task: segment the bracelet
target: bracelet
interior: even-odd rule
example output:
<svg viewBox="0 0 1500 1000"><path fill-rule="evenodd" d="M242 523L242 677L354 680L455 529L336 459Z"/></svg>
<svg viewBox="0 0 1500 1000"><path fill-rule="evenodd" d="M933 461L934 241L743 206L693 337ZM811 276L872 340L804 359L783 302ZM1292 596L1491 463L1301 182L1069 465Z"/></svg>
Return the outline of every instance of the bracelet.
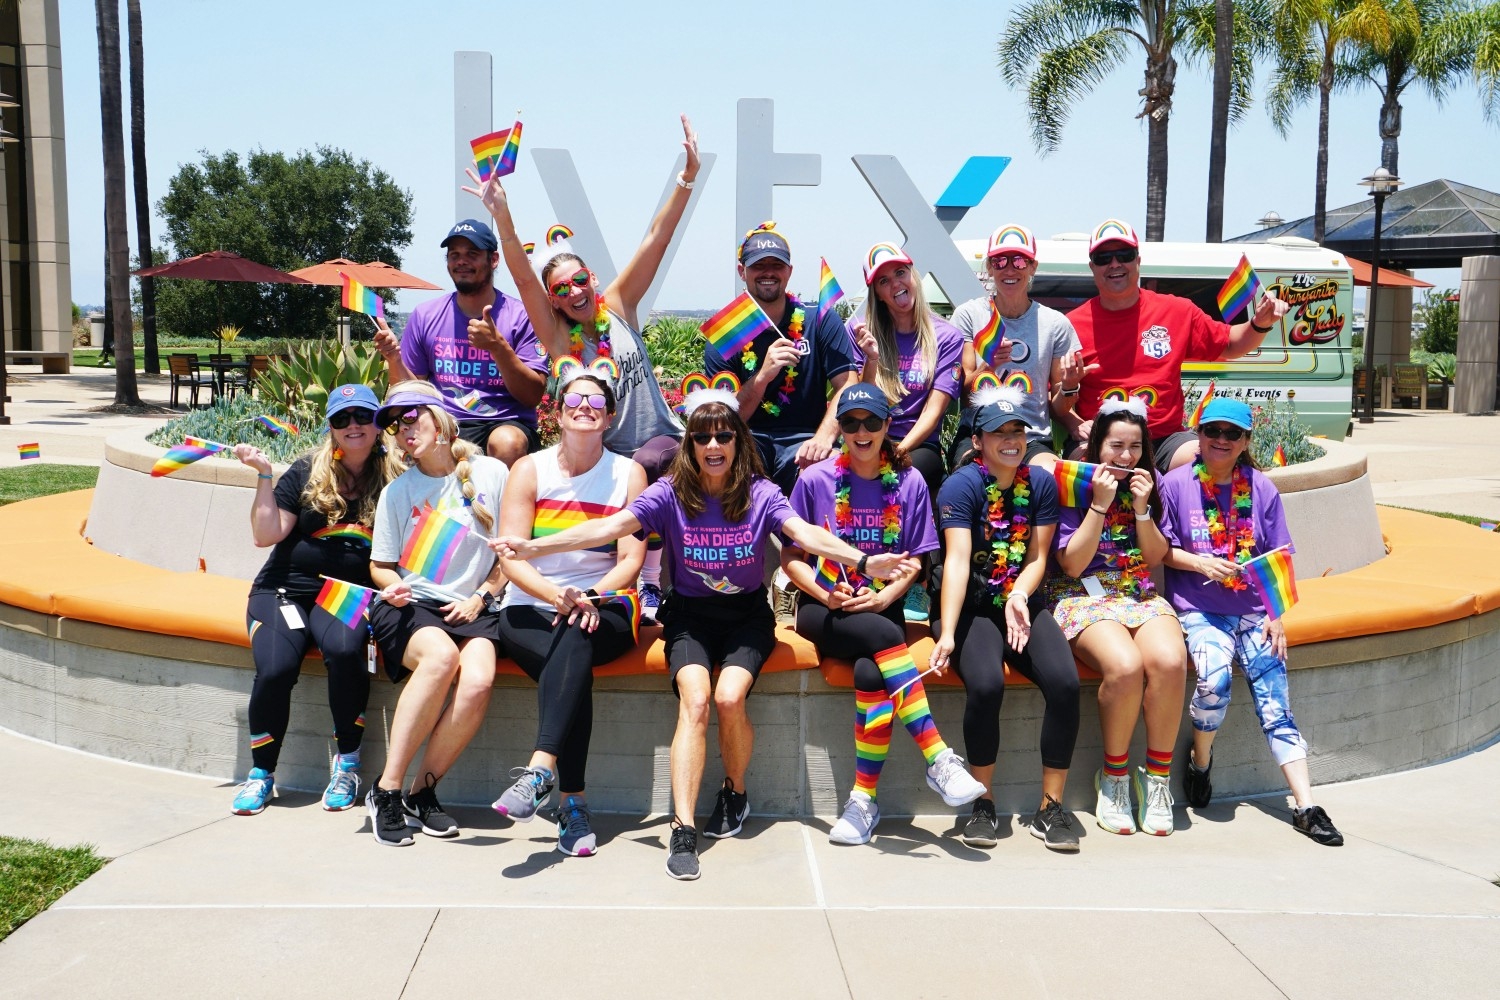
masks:
<svg viewBox="0 0 1500 1000"><path fill-rule="evenodd" d="M1017 587L1012 589L1008 599L1013 598L1019 595L1022 598L1023 602L1029 602L1030 594L1023 589Z"/></svg>
<svg viewBox="0 0 1500 1000"><path fill-rule="evenodd" d="M684 176L685 172L679 172L676 179L676 183L677 187L690 191L693 189L695 182L686 180Z"/></svg>
<svg viewBox="0 0 1500 1000"><path fill-rule="evenodd" d="M1089 510L1093 512L1102 516L1107 516L1108 514L1107 508L1102 510L1091 505L1090 504Z"/></svg>
<svg viewBox="0 0 1500 1000"><path fill-rule="evenodd" d="M866 568L869 557L868 554L863 554L855 567L857 574L861 576L867 576Z"/></svg>
<svg viewBox="0 0 1500 1000"><path fill-rule="evenodd" d="M1264 334L1269 332L1274 329L1274 323L1271 325L1263 327L1259 326L1252 317L1249 321L1251 328L1258 333Z"/></svg>
<svg viewBox="0 0 1500 1000"><path fill-rule="evenodd" d="M268 481L273 480L273 476L269 474L257 474L257 479L262 480L266 480Z"/></svg>
<svg viewBox="0 0 1500 1000"><path fill-rule="evenodd" d="M1151 519L1152 513L1149 504L1145 513L1136 512L1135 516L1136 521L1146 521Z"/></svg>
<svg viewBox="0 0 1500 1000"><path fill-rule="evenodd" d="M1075 387L1071 389L1064 387L1060 387L1059 392L1060 396L1070 397L1077 396L1080 391L1080 387Z"/></svg>

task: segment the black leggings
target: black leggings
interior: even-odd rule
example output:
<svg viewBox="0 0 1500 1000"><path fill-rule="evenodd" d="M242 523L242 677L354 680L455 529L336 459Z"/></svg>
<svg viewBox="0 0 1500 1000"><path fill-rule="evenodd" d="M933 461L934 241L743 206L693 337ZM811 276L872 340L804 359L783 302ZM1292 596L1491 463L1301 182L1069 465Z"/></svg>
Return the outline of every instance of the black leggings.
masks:
<svg viewBox="0 0 1500 1000"><path fill-rule="evenodd" d="M635 645L629 617L620 603L611 602L601 605L599 626L592 634L563 620L553 627L554 611L521 604L502 608L500 630L507 654L538 686L538 732L534 749L557 756L557 776L561 792L583 792L593 719L592 698L593 668L618 658Z"/></svg>
<svg viewBox="0 0 1500 1000"><path fill-rule="evenodd" d="M303 659L313 643L321 651L327 675L329 701L339 753L351 753L360 748L370 684L366 655L368 632L363 626L353 630L314 604L313 598L285 598L273 593L251 593L247 607L247 626L255 668L249 706L253 766L274 772L288 724L292 691L298 680ZM296 606L306 627L297 629L290 628L280 609L283 603Z"/></svg>
<svg viewBox="0 0 1500 1000"><path fill-rule="evenodd" d="M936 442L927 442L908 452L912 466L922 477L927 487L930 499L934 505L945 475L944 461L939 446Z"/></svg>
<svg viewBox="0 0 1500 1000"><path fill-rule="evenodd" d="M1040 741L1041 757L1044 768L1069 769L1079 727L1079 681L1072 650L1049 611L1033 609L1030 639L1021 653L1011 650L1007 644L1003 609L996 609L993 615L976 615L967 607L961 612L955 633L956 645L953 662L968 691L963 725L967 756L972 766L985 767L996 763L999 745L999 717L1005 690L1003 665L1007 664L1035 683L1045 699ZM935 636L941 634L941 621L934 619L931 626Z"/></svg>
<svg viewBox="0 0 1500 1000"><path fill-rule="evenodd" d="M869 612L849 613L831 610L815 599L802 598L797 609L795 629L800 636L815 643L821 656L854 659L854 686L857 691L885 691L885 681L874 659L875 654L907 643L902 602L897 602L884 614Z"/></svg>

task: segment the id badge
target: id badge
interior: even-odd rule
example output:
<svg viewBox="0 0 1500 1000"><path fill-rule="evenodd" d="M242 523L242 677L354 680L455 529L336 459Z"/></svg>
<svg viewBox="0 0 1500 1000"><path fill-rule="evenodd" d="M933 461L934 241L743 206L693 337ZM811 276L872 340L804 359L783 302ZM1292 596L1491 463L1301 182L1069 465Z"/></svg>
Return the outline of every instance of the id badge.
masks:
<svg viewBox="0 0 1500 1000"><path fill-rule="evenodd" d="M367 672L373 676L376 672L376 646L372 641L367 644Z"/></svg>
<svg viewBox="0 0 1500 1000"><path fill-rule="evenodd" d="M280 604L279 609L288 627L292 629L302 629L306 627L300 608L295 604L289 602Z"/></svg>
<svg viewBox="0 0 1500 1000"><path fill-rule="evenodd" d="M1104 587L1096 576L1090 575L1081 579L1081 582L1087 594L1092 597L1105 597L1105 591Z"/></svg>

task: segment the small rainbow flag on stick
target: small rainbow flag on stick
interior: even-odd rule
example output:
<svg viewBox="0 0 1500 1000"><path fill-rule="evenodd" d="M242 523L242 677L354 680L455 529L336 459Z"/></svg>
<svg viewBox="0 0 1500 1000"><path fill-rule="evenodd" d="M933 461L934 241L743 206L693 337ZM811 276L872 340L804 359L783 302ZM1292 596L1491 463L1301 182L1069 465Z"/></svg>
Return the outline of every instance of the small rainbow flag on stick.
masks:
<svg viewBox="0 0 1500 1000"><path fill-rule="evenodd" d="M372 589L352 584L322 575L324 583L315 601L317 605L351 629L359 628L375 593Z"/></svg>
<svg viewBox="0 0 1500 1000"><path fill-rule="evenodd" d="M1261 285L1246 256L1242 254L1241 259L1217 294L1217 300L1222 318L1227 322L1242 310L1251 311L1257 295L1261 290Z"/></svg>
<svg viewBox="0 0 1500 1000"><path fill-rule="evenodd" d="M836 303L844 297L844 292L835 277L825 258L820 258L820 275L817 316L818 319L833 309Z"/></svg>
<svg viewBox="0 0 1500 1000"><path fill-rule="evenodd" d="M471 145L481 183L488 181L491 175L505 176L514 172L517 164L522 133L522 124L518 119L511 128L490 133L472 140Z"/></svg>
<svg viewBox="0 0 1500 1000"><path fill-rule="evenodd" d="M291 423L269 415L261 415L255 418L256 422L266 429L277 435L288 433L295 435L299 433L298 428Z"/></svg>
<svg viewBox="0 0 1500 1000"><path fill-rule="evenodd" d="M1067 460L1059 460L1054 467L1054 476L1059 492L1059 502L1066 506L1075 507L1087 506L1090 497L1093 478L1100 466L1098 464Z"/></svg>
<svg viewBox="0 0 1500 1000"><path fill-rule="evenodd" d="M1196 429L1201 420L1204 411L1215 395L1215 382L1211 380L1206 390L1194 408L1187 421L1188 428Z"/></svg>
<svg viewBox="0 0 1500 1000"><path fill-rule="evenodd" d="M831 593L835 590L842 576L842 565L821 556L815 558L815 564L817 572L816 582ZM830 519L825 515L825 529L833 535Z"/></svg>
<svg viewBox="0 0 1500 1000"><path fill-rule="evenodd" d="M40 459L41 455L40 450L39 443L18 444L19 459L23 460Z"/></svg>
<svg viewBox="0 0 1500 1000"><path fill-rule="evenodd" d="M726 306L699 327L710 345L724 358L728 359L740 353L760 334L775 327L747 291L743 292Z"/></svg>
<svg viewBox="0 0 1500 1000"><path fill-rule="evenodd" d="M439 584L458 548L471 531L468 527L436 508L422 512L399 558L400 566Z"/></svg>
<svg viewBox="0 0 1500 1000"><path fill-rule="evenodd" d="M1273 465L1276 467L1284 467L1288 465L1288 457L1285 449L1284 444L1278 444L1273 454Z"/></svg>
<svg viewBox="0 0 1500 1000"><path fill-rule="evenodd" d="M618 600L624 603L630 613L633 639L639 643L639 633L642 610L642 605L637 590L633 588L605 591L598 594L595 600L601 603L608 600Z"/></svg>
<svg viewBox="0 0 1500 1000"><path fill-rule="evenodd" d="M383 318L383 302L375 291L352 278L343 272L339 272L342 283L342 304L344 308L370 316Z"/></svg>
<svg viewBox="0 0 1500 1000"><path fill-rule="evenodd" d="M1246 562L1240 566L1241 572L1250 579L1260 593L1268 615L1273 620L1278 619L1298 601L1290 550L1285 545Z"/></svg>
<svg viewBox="0 0 1500 1000"><path fill-rule="evenodd" d="M976 356L985 364L994 369L997 353L1004 336L1004 323L998 311L992 303L990 317L987 323L974 333L973 342Z"/></svg>
<svg viewBox="0 0 1500 1000"><path fill-rule="evenodd" d="M202 459L222 451L228 450L229 446L199 438L187 438L183 444L168 449L164 455L156 461L150 473L152 477L166 476Z"/></svg>
<svg viewBox="0 0 1500 1000"><path fill-rule="evenodd" d="M345 539L369 545L373 543L373 536L371 530L358 523L339 523L312 531L311 537L319 540L334 539Z"/></svg>

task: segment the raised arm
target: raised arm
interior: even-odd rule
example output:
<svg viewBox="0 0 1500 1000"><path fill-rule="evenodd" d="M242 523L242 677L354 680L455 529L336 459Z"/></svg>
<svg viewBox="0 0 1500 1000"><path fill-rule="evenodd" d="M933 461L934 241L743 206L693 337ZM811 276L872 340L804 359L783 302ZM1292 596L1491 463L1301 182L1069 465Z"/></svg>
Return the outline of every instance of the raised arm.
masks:
<svg viewBox="0 0 1500 1000"><path fill-rule="evenodd" d="M569 354L569 326L552 307L550 297L517 235L505 192L497 174L493 174L482 186L460 188L480 198L494 222L502 256L537 336L545 350L553 359ZM480 184L477 173L472 169L465 170L476 186Z"/></svg>
<svg viewBox="0 0 1500 1000"><path fill-rule="evenodd" d="M686 154L686 165L666 202L653 220L643 241L630 260L621 270L612 284L603 293L607 304L634 328L641 328L636 313L638 304L649 288L654 279L691 196L691 187L697 177L700 166L697 137L686 114L680 116L684 135L682 144Z"/></svg>

